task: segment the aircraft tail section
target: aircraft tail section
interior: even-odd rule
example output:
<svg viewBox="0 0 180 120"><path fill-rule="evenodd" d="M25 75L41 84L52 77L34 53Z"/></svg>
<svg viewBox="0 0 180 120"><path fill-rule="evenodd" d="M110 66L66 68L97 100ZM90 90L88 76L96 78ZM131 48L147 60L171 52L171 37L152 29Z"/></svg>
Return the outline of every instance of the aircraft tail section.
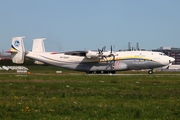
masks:
<svg viewBox="0 0 180 120"><path fill-rule="evenodd" d="M44 41L46 38L40 38L38 39L34 39L33 41L32 52L45 52ZM45 63L35 60L34 63L40 65L44 64Z"/></svg>
<svg viewBox="0 0 180 120"><path fill-rule="evenodd" d="M45 52L44 41L46 38L40 38L38 39L34 39L32 48L32 52Z"/></svg>
<svg viewBox="0 0 180 120"><path fill-rule="evenodd" d="M25 37L13 37L12 40L11 48L10 51L7 51L11 53L11 58L13 63L21 64L24 63L25 50L23 40Z"/></svg>

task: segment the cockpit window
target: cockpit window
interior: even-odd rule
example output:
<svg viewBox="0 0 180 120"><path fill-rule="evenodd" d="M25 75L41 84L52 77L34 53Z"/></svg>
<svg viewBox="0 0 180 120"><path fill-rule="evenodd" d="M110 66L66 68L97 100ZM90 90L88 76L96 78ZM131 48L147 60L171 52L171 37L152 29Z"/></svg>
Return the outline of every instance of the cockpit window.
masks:
<svg viewBox="0 0 180 120"><path fill-rule="evenodd" d="M159 53L159 55L166 56L167 56L167 55L163 53Z"/></svg>

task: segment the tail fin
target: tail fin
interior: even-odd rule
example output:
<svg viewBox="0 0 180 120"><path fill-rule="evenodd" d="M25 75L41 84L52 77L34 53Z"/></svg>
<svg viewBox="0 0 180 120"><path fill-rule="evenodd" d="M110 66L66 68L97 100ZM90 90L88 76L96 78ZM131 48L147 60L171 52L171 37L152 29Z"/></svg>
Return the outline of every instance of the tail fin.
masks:
<svg viewBox="0 0 180 120"><path fill-rule="evenodd" d="M45 52L44 41L43 40L47 39L45 38L40 38L38 39L34 39L33 43L32 52Z"/></svg>
<svg viewBox="0 0 180 120"><path fill-rule="evenodd" d="M12 37L12 42L10 51L8 52L11 52L11 58L13 63L21 64L24 63L24 59L25 51L24 47L23 38L26 38L24 37L14 37L13 39Z"/></svg>
<svg viewBox="0 0 180 120"><path fill-rule="evenodd" d="M38 39L34 39L32 48L32 52L45 52L44 41L46 38L40 38ZM34 63L40 65L44 64L45 63L35 60Z"/></svg>

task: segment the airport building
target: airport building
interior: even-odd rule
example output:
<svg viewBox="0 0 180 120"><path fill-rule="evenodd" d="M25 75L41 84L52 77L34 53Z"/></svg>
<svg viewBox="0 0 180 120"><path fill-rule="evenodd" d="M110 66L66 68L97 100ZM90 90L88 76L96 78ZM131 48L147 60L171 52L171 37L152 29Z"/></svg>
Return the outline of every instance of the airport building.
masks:
<svg viewBox="0 0 180 120"><path fill-rule="evenodd" d="M0 51L0 60L10 60L11 58L10 54L9 53L5 53L3 49L1 53Z"/></svg>

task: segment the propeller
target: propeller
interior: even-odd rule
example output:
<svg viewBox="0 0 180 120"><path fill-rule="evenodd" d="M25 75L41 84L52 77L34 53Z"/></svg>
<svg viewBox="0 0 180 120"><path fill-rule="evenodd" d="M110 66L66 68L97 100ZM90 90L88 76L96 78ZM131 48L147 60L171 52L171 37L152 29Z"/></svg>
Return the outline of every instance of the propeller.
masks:
<svg viewBox="0 0 180 120"><path fill-rule="evenodd" d="M113 57L113 58L110 63L110 64L114 64L115 60L115 55L113 51L112 44L110 48L110 53L107 52L103 54L103 52L105 52L106 47L105 45L102 49L98 49L99 58L100 56L103 60L104 58L107 59L107 57Z"/></svg>
<svg viewBox="0 0 180 120"><path fill-rule="evenodd" d="M104 57L106 58L107 57L103 55L104 50L105 52L106 47L105 45L102 49L98 49L99 57L105 58Z"/></svg>
<svg viewBox="0 0 180 120"><path fill-rule="evenodd" d="M104 50L105 52L106 46L105 46L101 49L102 50L98 49L99 54L102 55L103 53Z"/></svg>
<svg viewBox="0 0 180 120"><path fill-rule="evenodd" d="M111 46L111 55L112 53L112 44Z"/></svg>
<svg viewBox="0 0 180 120"><path fill-rule="evenodd" d="M113 61L115 59L115 55L114 55L112 50L112 46L111 44L111 49L109 57L113 56Z"/></svg>
<svg viewBox="0 0 180 120"><path fill-rule="evenodd" d="M113 53L113 49L111 44L110 52L108 56L106 57L112 57L114 58L110 61L109 62L108 60L109 64L106 69L110 67L112 71L113 69L113 67L116 60L115 59L115 54Z"/></svg>

